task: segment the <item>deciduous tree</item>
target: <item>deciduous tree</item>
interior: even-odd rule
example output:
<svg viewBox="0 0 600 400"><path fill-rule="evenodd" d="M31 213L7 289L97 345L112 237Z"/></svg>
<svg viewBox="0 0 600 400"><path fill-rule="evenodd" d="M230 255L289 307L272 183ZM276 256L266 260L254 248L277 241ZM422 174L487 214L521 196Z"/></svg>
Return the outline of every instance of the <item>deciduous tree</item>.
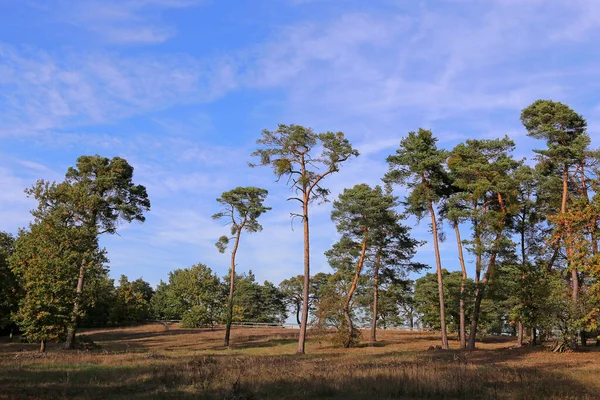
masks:
<svg viewBox="0 0 600 400"><path fill-rule="evenodd" d="M25 192L38 201L38 209L31 211L38 222L52 213L60 215L63 220L71 226L82 227L88 230L95 229L98 235L104 233L115 234L120 221L130 222L134 220L141 222L145 220L144 213L150 209L150 204L145 187L133 183L133 168L125 159L118 157L110 159L96 155L78 157L76 166L68 169L64 182L57 184L41 180L32 188ZM84 264L78 266L77 295L73 304L72 320L66 339L65 348L72 348L79 319L81 315L81 305L86 272Z"/></svg>

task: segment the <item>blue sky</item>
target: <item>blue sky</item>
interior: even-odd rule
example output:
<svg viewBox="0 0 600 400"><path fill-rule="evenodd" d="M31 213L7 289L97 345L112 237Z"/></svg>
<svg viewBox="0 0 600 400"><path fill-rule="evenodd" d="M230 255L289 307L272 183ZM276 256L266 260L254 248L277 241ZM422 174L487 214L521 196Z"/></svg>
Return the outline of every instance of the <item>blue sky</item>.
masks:
<svg viewBox="0 0 600 400"><path fill-rule="evenodd" d="M526 137L519 120L520 110L540 97L565 102L587 118L594 145L599 146L600 108L600 2L596 0L442 0L432 1L272 0L251 1L140 0L18 1L0 0L0 230L15 232L30 221L29 211L35 204L22 193L38 179L59 180L81 154L125 157L135 168L135 181L146 185L153 205L145 224L122 225L119 236L103 237L102 242L108 249L112 276L141 277L156 285L170 270L204 262L222 276L228 269L228 256L217 253L213 242L228 229L210 218L218 209L215 199L224 191L240 185L264 186L271 192L267 203L274 209L263 217L264 232L243 237L238 259L240 271L253 270L259 280L268 279L275 282L302 272L302 233L298 223L293 231L289 215L298 204L286 201L290 190L276 181L268 168L248 169L247 163L263 128L274 129L279 123L307 125L318 131L343 131L362 154L325 182L334 198L345 188L364 182L375 185L386 170L385 157L394 151L403 135L420 127L431 129L440 139L440 146L449 148L468 138L491 138L508 135L517 142L516 157L532 157L531 149L544 145ZM312 228L313 272L329 270L322 253L338 238L329 216L331 203L313 207ZM442 246L443 266L453 271L459 268L450 231ZM418 259L433 265L432 247L428 243L420 249ZM417 239L429 239L426 224L412 228Z"/></svg>

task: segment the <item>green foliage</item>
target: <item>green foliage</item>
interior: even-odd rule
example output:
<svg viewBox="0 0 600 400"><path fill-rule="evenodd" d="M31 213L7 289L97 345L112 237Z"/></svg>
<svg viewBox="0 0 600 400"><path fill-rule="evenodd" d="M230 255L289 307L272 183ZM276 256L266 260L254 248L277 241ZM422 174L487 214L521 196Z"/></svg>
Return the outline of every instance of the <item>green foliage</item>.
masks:
<svg viewBox="0 0 600 400"><path fill-rule="evenodd" d="M62 215L74 224L82 223L88 227L97 226L100 233L115 233L119 220L130 222L136 220L141 222L145 220L144 213L150 209L150 204L145 187L133 183L133 167L120 157L115 157L111 159L96 155L78 157L76 166L68 169L64 182L58 184L45 182L41 180L32 188L25 191L31 196L38 200L40 206L33 213L36 218L42 218L49 213L59 210Z"/></svg>
<svg viewBox="0 0 600 400"><path fill-rule="evenodd" d="M287 317L287 309L284 298L284 294L275 286L266 280L262 285L256 282L254 276L251 271L247 274L236 275L235 280L234 312L233 319L236 321L253 322L274 323L282 323Z"/></svg>
<svg viewBox="0 0 600 400"><path fill-rule="evenodd" d="M430 130L419 129L418 132L411 131L401 142L396 154L388 156L386 160L389 165L389 170L384 179L385 183L403 185L409 190L404 204L406 212L414 215L421 219L428 210L429 202L436 203L445 197L449 191L449 178L443 167L448 156L448 151L437 148L437 140Z"/></svg>
<svg viewBox="0 0 600 400"><path fill-rule="evenodd" d="M440 329L440 316L437 275L433 273L428 273L416 280L414 290L414 303L415 311L420 315L420 319L423 327L438 330ZM443 268L443 285L445 304L445 315L448 328L452 331L457 332L459 328L460 306L460 290L462 278L462 273L458 271L450 272ZM474 288L472 279L467 279L464 296L467 319L473 307L474 297Z"/></svg>
<svg viewBox="0 0 600 400"><path fill-rule="evenodd" d="M379 288L379 301L377 326L382 328L406 326L413 329L419 320L419 315L416 309L416 303L414 297L414 281L410 280L401 280L393 279Z"/></svg>
<svg viewBox="0 0 600 400"><path fill-rule="evenodd" d="M188 268L175 270L169 273L169 279L168 283L161 282L158 286L156 293L149 302L153 317L160 319L181 319L185 312L195 307L194 315L203 315L213 324L221 320L224 308L226 295L226 289L217 276L206 265L198 264Z"/></svg>
<svg viewBox="0 0 600 400"><path fill-rule="evenodd" d="M86 327L92 327L113 325L120 323L114 317L114 308L117 301L117 294L113 279L109 279L108 274L106 273L99 275L95 284L91 286L88 285L91 296L94 300L93 306L90 307L82 318L81 322L81 326Z"/></svg>
<svg viewBox="0 0 600 400"><path fill-rule="evenodd" d="M9 265L9 260L14 248L14 237L8 233L4 232L0 232L0 329L6 327L11 323L11 314L17 311L18 302L21 295L21 291L16 279Z"/></svg>
<svg viewBox="0 0 600 400"><path fill-rule="evenodd" d="M231 234L236 235L238 231L244 229L249 232L258 232L262 230L262 227L258 221L259 216L272 208L263 205L269 191L264 189L253 187L238 187L230 191L225 192L216 200L224 208L220 212L213 215L213 219L226 219L228 224L231 224Z"/></svg>
<svg viewBox="0 0 600 400"><path fill-rule="evenodd" d="M207 311L205 307L195 305L190 309L185 311L182 316L180 326L183 328L198 328L202 327L211 326L216 322L212 317Z"/></svg>
<svg viewBox="0 0 600 400"><path fill-rule="evenodd" d="M65 226L63 219L51 214L30 227L30 231L21 231L15 245L10 261L11 267L25 293L19 304L19 309L14 318L27 339L36 341L45 340L60 340L64 338L73 313L73 305L77 297L76 289L78 273L81 265L85 266L85 272L93 283L96 277L104 273L103 264L107 261L102 250L98 246L95 229ZM82 315L93 303L93 298L88 295L79 308Z"/></svg>
<svg viewBox="0 0 600 400"><path fill-rule="evenodd" d="M111 320L115 323L120 324L130 322L141 322L149 318L150 314L150 302L155 292L150 285L141 278L131 282L129 282L126 276L122 275L119 281L119 285L117 289L114 303L111 314Z"/></svg>
<svg viewBox="0 0 600 400"><path fill-rule="evenodd" d="M568 106L562 103L549 100L537 100L521 112L521 121L527 130L529 136L539 139L544 139L547 143L547 150L534 150L540 155L540 159L546 159L564 168L574 164L582 158L584 150L590 143L590 139L586 132L587 122L583 117L575 112Z"/></svg>
<svg viewBox="0 0 600 400"><path fill-rule="evenodd" d="M257 144L264 146L253 152L252 156L257 157L259 162L250 166L271 166L277 178L288 177L288 182L296 192L304 195L297 200L307 204L311 201L317 199L325 200L329 191L319 186L319 183L323 177L339 170L340 164L351 158L359 155L358 151L353 148L342 132L315 133L312 129L297 125L286 125L280 124L275 131L263 130L261 139L257 140ZM317 155L313 154L317 147L322 147L321 153Z"/></svg>

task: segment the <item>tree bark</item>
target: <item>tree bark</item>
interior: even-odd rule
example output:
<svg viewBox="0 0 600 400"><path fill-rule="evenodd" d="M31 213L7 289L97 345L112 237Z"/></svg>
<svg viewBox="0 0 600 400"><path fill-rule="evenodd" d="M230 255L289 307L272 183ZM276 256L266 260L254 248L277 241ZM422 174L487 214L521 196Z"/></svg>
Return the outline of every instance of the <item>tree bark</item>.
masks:
<svg viewBox="0 0 600 400"><path fill-rule="evenodd" d="M308 318L309 298L310 270L310 254L309 231L308 206L309 199L305 190L303 206L303 218L304 240L304 280L303 295L302 314L297 351L297 354L305 354L305 344Z"/></svg>
<svg viewBox="0 0 600 400"><path fill-rule="evenodd" d="M445 305L443 289L443 281L441 261L439 250L437 223L432 201L429 199L428 204L432 222L432 230L434 242L434 247L436 260L438 284L438 288L440 311L441 334L442 348L445 350L449 348L447 334L445 316Z"/></svg>
<svg viewBox="0 0 600 400"><path fill-rule="evenodd" d="M517 325L518 325L517 347L521 347L523 346L524 332L524 326L522 321L518 321Z"/></svg>
<svg viewBox="0 0 600 400"><path fill-rule="evenodd" d="M81 263L78 280L76 291L76 298L74 303L73 312L70 324L67 330L67 335L64 347L66 349L73 349L75 344L75 338L76 332L78 325L79 319L80 303L83 290L85 270L85 263Z"/></svg>
<svg viewBox="0 0 600 400"><path fill-rule="evenodd" d="M357 265L354 278L348 293L344 307L344 314L346 321L348 325L348 337L344 346L346 348L350 348L353 331L353 325L352 320L350 314L350 304L354 293L355 293L360 275L364 262L366 251L368 239L368 229L364 226L364 236L363 241L361 245L361 251L359 259Z"/></svg>
<svg viewBox="0 0 600 400"><path fill-rule="evenodd" d="M378 253L374 272L374 288L373 309L373 313L371 331L371 342L373 345L376 341L377 318L378 312L378 299L379 277L379 272L381 260L381 255L382 254Z"/></svg>
<svg viewBox="0 0 600 400"><path fill-rule="evenodd" d="M40 343L40 348L39 352L42 353L44 353L46 349L46 339L42 339Z"/></svg>
<svg viewBox="0 0 600 400"><path fill-rule="evenodd" d="M230 284L228 300L228 304L226 325L226 329L224 342L224 346L229 347L230 341L230 335L233 315L234 295L235 269L235 261L237 249L238 249L241 232L245 224L245 219L238 228L236 234L236 238L234 246L232 250L230 270Z"/></svg>
<svg viewBox="0 0 600 400"><path fill-rule="evenodd" d="M537 331L535 327L532 327L532 332L531 337L530 346L533 346L537 345Z"/></svg>
<svg viewBox="0 0 600 400"><path fill-rule="evenodd" d="M457 221L454 224L455 233L457 241L459 261L461 266L462 274L461 284L460 291L460 309L459 311L460 315L459 319L460 319L459 333L460 339L460 348L462 349L466 348L466 320L465 313L464 294L466 281L467 277L467 273L463 253L463 249L459 227Z"/></svg>

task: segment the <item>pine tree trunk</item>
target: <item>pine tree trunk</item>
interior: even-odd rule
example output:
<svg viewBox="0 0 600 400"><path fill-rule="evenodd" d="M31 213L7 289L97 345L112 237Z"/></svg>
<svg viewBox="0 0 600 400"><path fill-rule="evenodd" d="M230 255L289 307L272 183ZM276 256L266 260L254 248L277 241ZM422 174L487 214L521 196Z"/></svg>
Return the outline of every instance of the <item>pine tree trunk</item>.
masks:
<svg viewBox="0 0 600 400"><path fill-rule="evenodd" d="M522 322L523 321L518 321L518 328L517 345L518 347L522 347L523 346L524 332L524 326Z"/></svg>
<svg viewBox="0 0 600 400"><path fill-rule="evenodd" d="M309 297L310 271L310 254L309 231L308 206L309 199L305 194L303 205L303 217L304 239L304 282L303 293L302 316L297 350L297 354L305 354L305 344L308 319Z"/></svg>
<svg viewBox="0 0 600 400"><path fill-rule="evenodd" d="M537 331L535 327L533 327L532 330L530 345L530 346L534 346L537 345Z"/></svg>
<svg viewBox="0 0 600 400"><path fill-rule="evenodd" d="M473 310L473 316L471 320L470 333L468 343L468 350L472 351L475 350L475 345L477 329L480 312L481 304L485 290L485 286L481 285L476 288L474 309Z"/></svg>
<svg viewBox="0 0 600 400"><path fill-rule="evenodd" d="M39 352L42 353L44 353L46 349L46 339L42 339L40 343L40 348Z"/></svg>
<svg viewBox="0 0 600 400"><path fill-rule="evenodd" d="M441 262L439 251L437 224L432 202L430 199L428 204L432 222L432 228L437 269L438 287L440 315L442 349L446 350L449 348L447 334L445 316L445 305L443 287L443 280Z"/></svg>
<svg viewBox="0 0 600 400"><path fill-rule="evenodd" d="M378 300L379 278L379 272L381 260L381 256L378 252L374 273L374 288L373 309L373 313L371 331L371 342L373 345L376 341L377 318L378 312Z"/></svg>
<svg viewBox="0 0 600 400"><path fill-rule="evenodd" d="M364 262L366 251L368 239L368 229L364 226L364 236L363 241L361 247L361 251L359 259L357 265L354 278L348 293L347 296L344 307L344 314L346 321L348 325L348 335L346 343L344 345L345 348L349 348L351 344L353 332L353 325L350 314L350 306L352 298L356 290Z"/></svg>
<svg viewBox="0 0 600 400"><path fill-rule="evenodd" d="M78 326L79 318L80 306L81 298L83 290L85 269L85 265L83 262L80 268L76 292L76 299L74 304L73 311L70 324L67 330L67 335L64 347L66 349L73 349L75 344L75 339L76 331Z"/></svg>
<svg viewBox="0 0 600 400"><path fill-rule="evenodd" d="M245 219L240 225L237 230L236 234L236 238L234 246L232 250L231 258L230 273L230 284L228 300L228 304L226 325L226 329L224 342L224 346L228 347L230 342L230 335L233 317L234 295L235 271L235 261L237 250L238 250L241 232L245 224Z"/></svg>
<svg viewBox="0 0 600 400"><path fill-rule="evenodd" d="M460 339L460 348L462 349L466 348L466 318L465 313L464 294L467 277L466 267L464 262L463 249L459 227L457 221L454 224L455 234L457 241L459 260L461 266L462 274L460 292L460 311L459 309L460 317L459 335Z"/></svg>

